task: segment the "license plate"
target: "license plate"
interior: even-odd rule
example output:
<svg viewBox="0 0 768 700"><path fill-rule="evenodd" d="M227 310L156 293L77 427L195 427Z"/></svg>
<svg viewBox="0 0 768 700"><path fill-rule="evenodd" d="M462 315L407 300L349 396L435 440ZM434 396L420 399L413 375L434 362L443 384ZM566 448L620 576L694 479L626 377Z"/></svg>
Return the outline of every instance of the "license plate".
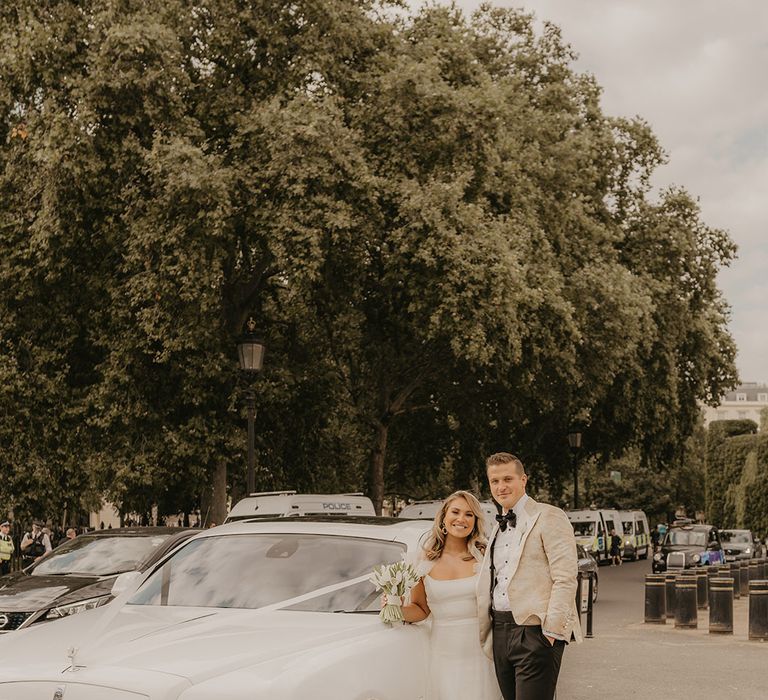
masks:
<svg viewBox="0 0 768 700"><path fill-rule="evenodd" d="M735 561L736 559L736 557L731 555L726 555L725 558L726 561Z"/></svg>

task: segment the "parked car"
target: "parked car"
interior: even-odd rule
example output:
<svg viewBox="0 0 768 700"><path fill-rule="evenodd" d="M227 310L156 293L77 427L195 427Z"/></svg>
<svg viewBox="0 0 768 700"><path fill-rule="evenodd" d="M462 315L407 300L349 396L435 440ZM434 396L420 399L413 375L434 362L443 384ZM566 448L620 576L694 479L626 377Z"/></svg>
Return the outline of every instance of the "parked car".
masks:
<svg viewBox="0 0 768 700"><path fill-rule="evenodd" d="M254 493L238 501L232 508L224 522L227 523L240 520L253 519L271 519L277 517L291 517L316 514L318 515L375 516L375 511L372 500L359 493L317 494L298 494L295 490L263 492Z"/></svg>
<svg viewBox="0 0 768 700"><path fill-rule="evenodd" d="M725 563L725 557L717 528L711 525L703 524L695 524L689 521L676 522L668 528L661 545L660 551L654 554L652 568L654 573L671 570Z"/></svg>
<svg viewBox="0 0 768 700"><path fill-rule="evenodd" d="M398 561L406 552L415 551L431 524L421 520L333 516L233 522L199 533L143 574L125 573L115 581L115 590L128 587L110 604L15 635L0 636L0 686L6 697L50 700L54 697L163 700L249 700L254 698L334 700L338 698L424 698L428 689L428 630L426 625L384 626L379 618L380 598L368 579L373 566Z"/></svg>
<svg viewBox="0 0 768 700"><path fill-rule="evenodd" d="M138 527L101 530L81 535L60 545L37 562L22 571L0 577L0 633L5 633L67 616L104 605L112 599L111 588L118 574L130 571L144 571L179 543L195 534L200 530L165 527Z"/></svg>
<svg viewBox="0 0 768 700"><path fill-rule="evenodd" d="M720 537L724 548L726 561L745 560L762 556L762 545L758 538L754 536L751 530L743 529L720 530Z"/></svg>
<svg viewBox="0 0 768 700"><path fill-rule="evenodd" d="M593 572L593 594L592 599L593 603L597 601L598 593L598 563L590 553L586 551L582 545L577 544L578 568L582 573ZM588 585L585 578L582 585Z"/></svg>

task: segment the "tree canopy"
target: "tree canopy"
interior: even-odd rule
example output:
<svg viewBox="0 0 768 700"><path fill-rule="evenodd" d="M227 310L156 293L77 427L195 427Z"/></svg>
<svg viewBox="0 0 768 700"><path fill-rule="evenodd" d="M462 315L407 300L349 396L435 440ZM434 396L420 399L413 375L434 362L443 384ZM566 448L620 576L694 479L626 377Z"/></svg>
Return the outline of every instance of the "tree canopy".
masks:
<svg viewBox="0 0 768 700"><path fill-rule="evenodd" d="M259 0L69 1L8 0L0 10L0 178L0 430L9 479L0 486L0 496L21 512L85 509L105 495L125 512L174 511L211 503L213 519L220 522L227 494L243 493L245 439L234 345L246 316L254 313L268 339L267 362L258 383L258 488L367 490L379 508L387 491L423 495L478 483L488 452L511 448L532 466L533 482L557 493L568 465L566 433L576 423L584 429L586 453L604 460L636 446L647 469L662 469L681 459L681 446L696 425L696 400L713 401L735 378L733 342L726 328L728 309L716 285L716 274L736 253L726 233L707 227L693 198L680 188L650 197L649 178L665 155L646 122L606 116L595 79L573 69L573 53L552 24L537 34L529 14L485 6L469 18L453 7L428 7L414 14L377 2L300 0L284 5Z"/></svg>

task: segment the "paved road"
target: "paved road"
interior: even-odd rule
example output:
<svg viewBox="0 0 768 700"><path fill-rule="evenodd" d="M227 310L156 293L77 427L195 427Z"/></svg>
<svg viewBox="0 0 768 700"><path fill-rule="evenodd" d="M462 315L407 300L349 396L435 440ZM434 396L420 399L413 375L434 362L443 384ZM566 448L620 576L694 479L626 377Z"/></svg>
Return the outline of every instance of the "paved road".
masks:
<svg viewBox="0 0 768 700"><path fill-rule="evenodd" d="M665 625L644 625L644 575L651 572L650 562L625 562L621 567L600 567L599 601L595 607L594 637L579 645L570 645L565 652L558 690L558 700L603 700L689 698L699 700L768 700L768 643L747 640L747 602L744 598L734 602L734 636L709 635L707 627L707 611L699 611L699 630L675 630L671 620Z"/></svg>

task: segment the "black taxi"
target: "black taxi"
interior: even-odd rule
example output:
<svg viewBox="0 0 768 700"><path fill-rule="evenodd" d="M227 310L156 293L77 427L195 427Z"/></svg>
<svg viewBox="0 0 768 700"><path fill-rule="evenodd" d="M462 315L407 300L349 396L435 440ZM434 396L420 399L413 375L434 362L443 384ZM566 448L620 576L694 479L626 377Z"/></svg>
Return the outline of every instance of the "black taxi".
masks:
<svg viewBox="0 0 768 700"><path fill-rule="evenodd" d="M725 563L725 556L717 528L711 525L695 523L689 520L677 521L669 527L661 544L660 550L654 554L652 566L654 573Z"/></svg>

